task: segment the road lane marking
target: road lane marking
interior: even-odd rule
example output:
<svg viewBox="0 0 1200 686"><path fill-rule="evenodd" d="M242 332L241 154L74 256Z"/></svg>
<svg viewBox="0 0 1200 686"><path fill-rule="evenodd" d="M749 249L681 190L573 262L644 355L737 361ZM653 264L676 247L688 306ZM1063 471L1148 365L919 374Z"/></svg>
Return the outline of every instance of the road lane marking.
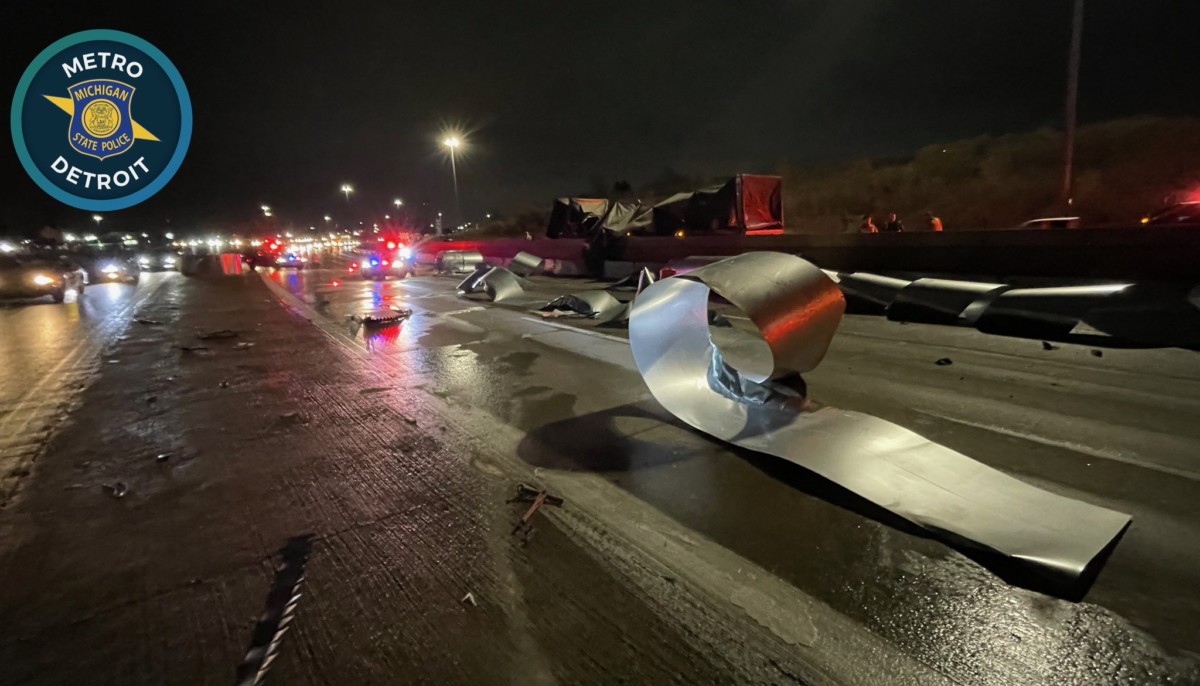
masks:
<svg viewBox="0 0 1200 686"><path fill-rule="evenodd" d="M1035 434L954 417L927 409L913 408L917 412L953 423L980 429L1053 447L1065 449L1100 459L1117 462L1195 481L1200 481L1200 472L1162 465L1128 456L1120 452L1091 447L1077 443L1042 436Z"/></svg>

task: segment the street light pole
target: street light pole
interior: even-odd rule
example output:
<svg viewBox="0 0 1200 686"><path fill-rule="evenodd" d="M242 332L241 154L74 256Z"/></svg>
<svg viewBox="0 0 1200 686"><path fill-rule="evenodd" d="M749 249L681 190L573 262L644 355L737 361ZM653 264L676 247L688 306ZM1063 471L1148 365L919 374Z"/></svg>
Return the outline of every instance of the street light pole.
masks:
<svg viewBox="0 0 1200 686"><path fill-rule="evenodd" d="M444 145L449 148L450 152L455 199L456 219L460 225L462 221L461 206L459 196L459 189L457 180L456 165L456 151L462 142L457 136L450 136L443 141Z"/></svg>
<svg viewBox="0 0 1200 686"><path fill-rule="evenodd" d="M1072 29L1068 69L1065 107L1064 146L1064 167L1061 194L1061 200L1068 206L1073 204L1074 171L1073 166L1077 109L1078 81L1080 62L1084 0L1075 0L1072 21Z"/></svg>
<svg viewBox="0 0 1200 686"><path fill-rule="evenodd" d="M348 205L349 200L349 196L353 189L349 184L343 184L340 189L344 194Z"/></svg>

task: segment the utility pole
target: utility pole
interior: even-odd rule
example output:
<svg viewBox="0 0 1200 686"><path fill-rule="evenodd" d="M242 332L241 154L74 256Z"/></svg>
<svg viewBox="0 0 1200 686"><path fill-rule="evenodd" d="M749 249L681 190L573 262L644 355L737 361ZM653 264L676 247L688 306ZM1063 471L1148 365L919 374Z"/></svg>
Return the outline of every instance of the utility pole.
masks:
<svg viewBox="0 0 1200 686"><path fill-rule="evenodd" d="M1068 206L1073 205L1074 167L1073 169L1077 112L1078 82L1080 63L1084 0L1074 0L1071 40L1069 58L1065 107L1065 116L1064 165L1061 196L1063 203Z"/></svg>

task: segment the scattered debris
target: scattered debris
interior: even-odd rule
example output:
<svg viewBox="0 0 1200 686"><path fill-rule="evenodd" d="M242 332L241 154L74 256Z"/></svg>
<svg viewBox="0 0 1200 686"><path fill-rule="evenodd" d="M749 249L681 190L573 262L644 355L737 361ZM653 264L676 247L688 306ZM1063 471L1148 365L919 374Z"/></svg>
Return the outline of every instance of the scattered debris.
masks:
<svg viewBox="0 0 1200 686"><path fill-rule="evenodd" d="M219 388L228 388L230 384L229 383L228 381L221 381L219 384Z"/></svg>
<svg viewBox="0 0 1200 686"><path fill-rule="evenodd" d="M460 603L468 603L474 607L479 606L473 593L474 592L467 592L465 596L460 600Z"/></svg>
<svg viewBox="0 0 1200 686"><path fill-rule="evenodd" d="M235 350L246 350L255 346L255 342L238 342L233 346Z"/></svg>
<svg viewBox="0 0 1200 686"><path fill-rule="evenodd" d="M277 421L277 425L286 427L287 426L291 426L307 424L308 422L307 418L301 413L296 411L292 411L280 415Z"/></svg>
<svg viewBox="0 0 1200 686"><path fill-rule="evenodd" d="M1103 357L1103 351L1098 349L1091 349L1090 352L1091 355L1098 358Z"/></svg>
<svg viewBox="0 0 1200 686"><path fill-rule="evenodd" d="M128 492L128 486L122 482L116 482L112 484L105 484L103 487L109 492L112 497L119 499L124 497Z"/></svg>
<svg viewBox="0 0 1200 686"><path fill-rule="evenodd" d="M522 251L516 254L508 266L508 269L519 276L530 276L543 270L545 266L545 262L544 258Z"/></svg>
<svg viewBox="0 0 1200 686"><path fill-rule="evenodd" d="M263 612L257 619L246 655L236 669L235 686L256 686L263 683L272 664L278 658L283 639L296 615L297 606L302 594L302 585L305 579L304 569L312 549L312 533L288 539L287 543L280 551L281 563L275 570L274 578L267 594Z"/></svg>
<svg viewBox="0 0 1200 686"><path fill-rule="evenodd" d="M148 404L152 404L156 402L157 400L157 396L153 395L151 395L146 398L145 402Z"/></svg>
<svg viewBox="0 0 1200 686"><path fill-rule="evenodd" d="M396 325L412 316L413 312L411 309L394 308L369 311L357 316L351 316L352 321L367 327L392 326Z"/></svg>
<svg viewBox="0 0 1200 686"><path fill-rule="evenodd" d="M367 395L381 393L391 390L389 387L374 387L370 388L362 389L358 392L362 395Z"/></svg>
<svg viewBox="0 0 1200 686"><path fill-rule="evenodd" d="M235 331L227 329L223 329L206 332L196 334L197 339L202 340L228 339L237 337L239 334Z"/></svg>
<svg viewBox="0 0 1200 686"><path fill-rule="evenodd" d="M721 328L732 326L731 322L724 316L714 310L708 310L708 317L709 325Z"/></svg>
<svg viewBox="0 0 1200 686"><path fill-rule="evenodd" d="M160 453L155 456L155 461L160 463L168 460L172 455L172 453Z"/></svg>
<svg viewBox="0 0 1200 686"><path fill-rule="evenodd" d="M512 536L529 527L529 522L538 509L547 503L556 507L562 507L564 502L561 497L553 496L543 489L538 489L523 483L517 485L517 495L506 502L530 502L531 504L512 530Z"/></svg>
<svg viewBox="0 0 1200 686"><path fill-rule="evenodd" d="M108 361L107 359L107 364L117 364L119 361L115 359L109 359Z"/></svg>
<svg viewBox="0 0 1200 686"><path fill-rule="evenodd" d="M211 354L211 349L206 346L195 346L185 345L178 348L185 353L193 353L203 355Z"/></svg>
<svg viewBox="0 0 1200 686"><path fill-rule="evenodd" d="M935 364L939 366L948 366L953 364L953 360L947 357L936 360Z"/></svg>
<svg viewBox="0 0 1200 686"><path fill-rule="evenodd" d="M161 321L147 318L136 317L133 321L139 324L146 325L155 326L163 324Z"/></svg>
<svg viewBox="0 0 1200 686"><path fill-rule="evenodd" d="M1047 341L1042 341L1042 349L1045 351L1051 351L1060 349L1060 346L1055 345Z"/></svg>

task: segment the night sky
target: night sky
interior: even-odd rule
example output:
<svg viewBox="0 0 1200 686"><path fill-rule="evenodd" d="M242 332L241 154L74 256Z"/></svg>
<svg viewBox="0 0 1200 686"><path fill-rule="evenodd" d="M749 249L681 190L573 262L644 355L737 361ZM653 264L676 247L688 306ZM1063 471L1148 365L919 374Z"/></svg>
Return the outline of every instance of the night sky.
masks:
<svg viewBox="0 0 1200 686"><path fill-rule="evenodd" d="M179 69L190 89L196 125L189 153L175 179L155 197L135 208L107 215L107 227L135 229L218 229L256 219L264 202L297 226L318 223L323 214L360 219L390 211L392 197L453 213L450 168L437 143L447 125L466 131L469 147L458 160L465 218L522 205L547 204L556 195L590 192L594 180L650 183L668 167L693 176L776 171L781 164L827 164L863 157L900 157L932 142L1061 125L1071 0L842 0L561 2L218 2L200 3L6 1L0 13L5 58L0 68L7 104L23 69L46 45L67 34L90 28L118 29L139 35L163 50ZM1137 114L1200 115L1199 1L1193 0L1087 0L1079 114L1083 122ZM27 178L6 134L0 164L0 229L23 231L44 224L83 227L89 214L53 202ZM349 207L337 189L345 181L357 188Z"/></svg>

